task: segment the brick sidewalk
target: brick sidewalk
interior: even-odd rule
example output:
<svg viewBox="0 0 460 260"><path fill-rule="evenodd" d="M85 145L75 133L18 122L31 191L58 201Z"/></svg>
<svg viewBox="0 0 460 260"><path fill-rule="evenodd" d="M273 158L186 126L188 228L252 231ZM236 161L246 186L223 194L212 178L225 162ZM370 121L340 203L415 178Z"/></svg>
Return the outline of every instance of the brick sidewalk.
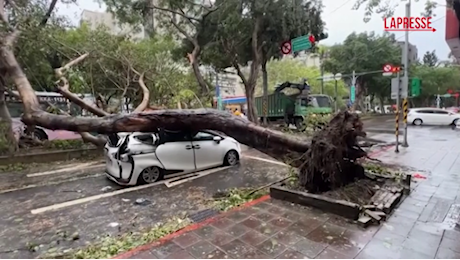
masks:
<svg viewBox="0 0 460 260"><path fill-rule="evenodd" d="M460 231L456 230L454 221L460 213L460 181L460 173L457 161L460 156L460 147L450 151L455 154L443 152L443 146L437 147L431 146L430 155L419 154L417 148L413 148L419 160L425 160L425 164L430 167L431 173L426 173L428 179L414 183L416 187L387 221L380 226L363 229L338 216L321 212L317 210L270 199L248 207L221 215L201 225L195 225L188 228L188 232L183 231L166 239L133 250L117 257L137 259L168 258L325 258L331 259L350 258L387 258L391 259L404 258L430 259L435 258L460 258L460 242L455 241L460 237ZM391 150L379 157L394 161L405 160L404 155L409 161L411 154L402 152L397 159Z"/></svg>

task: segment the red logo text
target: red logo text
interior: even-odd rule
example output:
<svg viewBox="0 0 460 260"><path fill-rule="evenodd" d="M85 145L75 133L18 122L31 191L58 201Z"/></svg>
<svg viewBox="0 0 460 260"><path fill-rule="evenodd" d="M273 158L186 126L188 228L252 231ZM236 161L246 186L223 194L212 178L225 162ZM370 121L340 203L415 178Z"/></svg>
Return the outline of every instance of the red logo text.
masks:
<svg viewBox="0 0 460 260"><path fill-rule="evenodd" d="M384 30L387 31L431 31L433 32L437 30L431 26L432 24L431 17L394 17L390 18L384 18Z"/></svg>

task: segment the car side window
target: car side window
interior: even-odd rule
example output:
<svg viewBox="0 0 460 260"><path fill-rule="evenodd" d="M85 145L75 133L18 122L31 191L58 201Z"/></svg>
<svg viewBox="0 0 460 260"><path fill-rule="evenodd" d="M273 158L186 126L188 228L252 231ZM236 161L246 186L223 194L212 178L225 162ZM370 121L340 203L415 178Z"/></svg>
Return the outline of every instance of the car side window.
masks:
<svg viewBox="0 0 460 260"><path fill-rule="evenodd" d="M178 133L170 132L165 132L164 135L164 143L171 142L177 142L190 141L190 134L187 132L176 132Z"/></svg>
<svg viewBox="0 0 460 260"><path fill-rule="evenodd" d="M203 132L199 132L193 137L193 141L202 141L213 140L214 136L214 135L207 133Z"/></svg>
<svg viewBox="0 0 460 260"><path fill-rule="evenodd" d="M152 134L144 134L142 135L138 135L134 136L134 138L141 142L145 144L152 145L154 144L156 140L153 136Z"/></svg>
<svg viewBox="0 0 460 260"><path fill-rule="evenodd" d="M427 114L431 114L435 111L429 110L419 110L418 113Z"/></svg>
<svg viewBox="0 0 460 260"><path fill-rule="evenodd" d="M450 113L446 111L434 111L435 115L436 114L448 115Z"/></svg>

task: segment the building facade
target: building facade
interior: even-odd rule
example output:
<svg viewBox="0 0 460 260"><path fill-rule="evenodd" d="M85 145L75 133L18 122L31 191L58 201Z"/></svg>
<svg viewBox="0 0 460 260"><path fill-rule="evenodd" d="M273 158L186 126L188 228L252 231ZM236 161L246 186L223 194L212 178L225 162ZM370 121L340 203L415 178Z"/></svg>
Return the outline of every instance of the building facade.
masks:
<svg viewBox="0 0 460 260"><path fill-rule="evenodd" d="M84 10L81 15L80 24L85 23L93 30L97 29L98 27L103 26L107 28L109 32L115 35L127 35L135 39L142 39L146 37L146 33L143 26L139 26L139 28L134 27L126 24L121 24L111 13L103 12L98 12L94 11Z"/></svg>
<svg viewBox="0 0 460 260"><path fill-rule="evenodd" d="M408 54L409 62L410 64L414 63L418 61L418 50L416 46L410 43L409 44L409 50ZM401 51L404 49L405 43L404 41L398 41L396 43L401 50Z"/></svg>

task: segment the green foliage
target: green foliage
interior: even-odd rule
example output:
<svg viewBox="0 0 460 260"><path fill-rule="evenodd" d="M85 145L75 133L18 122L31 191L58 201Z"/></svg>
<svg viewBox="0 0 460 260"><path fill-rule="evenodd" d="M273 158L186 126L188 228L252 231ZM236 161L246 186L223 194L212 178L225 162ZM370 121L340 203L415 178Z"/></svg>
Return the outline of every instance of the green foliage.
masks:
<svg viewBox="0 0 460 260"><path fill-rule="evenodd" d="M263 189L253 192L255 190L252 188L233 188L220 193L219 192L219 196L215 198L214 205L216 208L222 211L227 211L235 207L241 206L245 203L259 198L268 193L268 189Z"/></svg>
<svg viewBox="0 0 460 260"><path fill-rule="evenodd" d="M299 60L286 58L281 60L272 60L267 63L268 87L270 92L274 91L277 85L287 81L295 83L301 82L303 78L307 78L311 87L311 93L317 94L321 92L321 81L317 80L321 75L320 69L315 67L307 67ZM335 97L335 81L324 82L325 90L325 94ZM348 96L348 92L346 84L341 79L338 83L338 97ZM256 95L262 95L262 83L259 79L256 91Z"/></svg>
<svg viewBox="0 0 460 260"><path fill-rule="evenodd" d="M82 149L90 147L94 147L93 145L89 143L85 143L80 139L76 139L74 140L55 140L49 141L45 143L45 147L46 149L55 150L65 150Z"/></svg>
<svg viewBox="0 0 460 260"><path fill-rule="evenodd" d="M384 64L388 63L396 65L399 65L401 61L401 49L395 43L394 35L386 33L382 35L377 35L373 32L358 33L351 33L342 44L335 45L331 47L329 57L324 63L325 69L334 73L351 74L354 69L358 73L377 71L381 70ZM361 76L358 79L359 86L357 96L359 96L365 92L383 99L390 97L390 86L391 82L389 77L383 77L380 72Z"/></svg>
<svg viewBox="0 0 460 260"><path fill-rule="evenodd" d="M365 14L363 19L365 23L369 21L374 13L380 15L380 17L385 18L393 16L395 9L400 4L389 1L379 0L356 0L353 9L358 11L364 4ZM425 6L424 12L422 12L421 16L429 17L434 16L433 10L439 6L440 6L438 2L431 0L424 0ZM452 5L453 0L447 0L447 5ZM408 3L404 0L402 1L398 1L402 4ZM414 2L418 2L417 0Z"/></svg>
<svg viewBox="0 0 460 260"><path fill-rule="evenodd" d="M427 66L433 67L437 65L438 65L439 60L435 52L435 50L434 50L430 52L428 51L424 54L423 59L423 64Z"/></svg>
<svg viewBox="0 0 460 260"><path fill-rule="evenodd" d="M458 67L432 67L425 65L420 65L416 66L413 66L410 71L410 77L416 77L421 79L422 83L422 91L421 95L413 99L414 105L417 106L429 106L433 104L435 99L435 95L440 94L446 94L448 89L454 90L459 88L460 76L460 71Z"/></svg>

